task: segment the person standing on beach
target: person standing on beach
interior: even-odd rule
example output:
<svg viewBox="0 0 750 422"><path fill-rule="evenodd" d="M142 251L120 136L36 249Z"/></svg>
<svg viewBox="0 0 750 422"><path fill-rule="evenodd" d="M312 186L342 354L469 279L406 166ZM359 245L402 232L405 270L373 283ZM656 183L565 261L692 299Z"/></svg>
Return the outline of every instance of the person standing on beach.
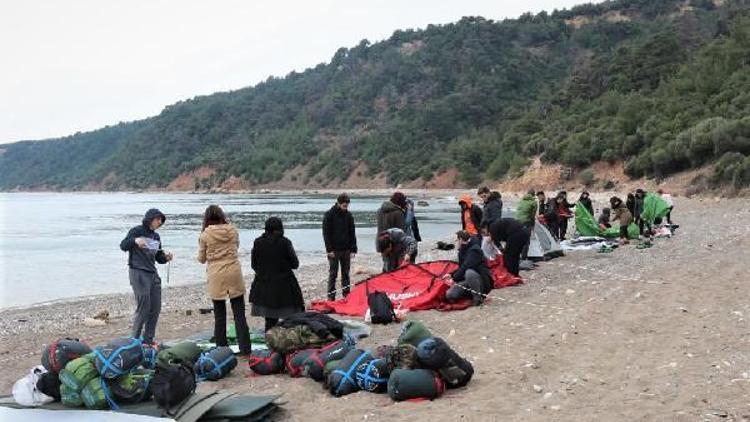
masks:
<svg viewBox="0 0 750 422"><path fill-rule="evenodd" d="M324 214L322 225L323 236L329 265L328 291L327 296L329 300L335 300L336 294L336 281L340 265L341 271L342 296L348 296L350 289L350 266L351 260L357 252L357 246L354 219L348 208L351 199L347 194L343 193L338 196L336 203Z"/></svg>
<svg viewBox="0 0 750 422"><path fill-rule="evenodd" d="M462 230L468 231L470 235L475 236L479 234L483 215L482 209L478 205L473 204L471 196L468 194L464 194L459 199L458 203L461 210L461 216Z"/></svg>
<svg viewBox="0 0 750 422"><path fill-rule="evenodd" d="M384 201L378 211L376 216L377 224L377 233L381 233L386 230L392 228L397 228L403 231L406 231L405 216L405 212L407 204L405 195L400 192L395 192L388 201Z"/></svg>
<svg viewBox="0 0 750 422"><path fill-rule="evenodd" d="M165 264L173 259L173 254L164 252L159 235L156 231L166 222L166 216L157 209L149 209L142 220L142 224L131 229L120 243L121 250L128 253L129 280L134 293L136 304L136 309L133 321L132 338L142 338L144 342L150 344L154 342L154 338L161 307L161 280L158 274L155 263Z"/></svg>
<svg viewBox="0 0 750 422"><path fill-rule="evenodd" d="M222 209L216 205L211 205L205 210L202 231L199 237L199 249L197 259L201 264L207 263L207 285L208 293L213 303L215 324L214 329L215 342L217 346L228 346L226 327L226 299L229 298L234 318L238 344L240 349L240 355L246 356L251 353L251 346L244 302L245 286L240 263L238 259L239 235L235 227L228 222Z"/></svg>
<svg viewBox="0 0 750 422"><path fill-rule="evenodd" d="M405 232L408 236L413 238L417 243L422 241L419 231L418 223L414 209L414 202L410 199L406 199L405 220ZM412 263L416 263L417 253L419 252L415 251L410 255L410 259Z"/></svg>
<svg viewBox="0 0 750 422"><path fill-rule="evenodd" d="M265 330L267 331L276 325L280 319L295 313L304 311L304 302L301 290L293 270L299 268L299 262L293 246L290 240L284 236L283 222L277 217L271 217L266 220L264 233L259 237L255 239L253 248L251 252L251 265L256 274L251 286L249 300L252 305L251 315L265 317Z"/></svg>
<svg viewBox="0 0 750 422"><path fill-rule="evenodd" d="M492 191L486 186L479 188L477 194L482 200L484 204L481 223L480 224L482 228L487 228L495 221L502 218L502 212L503 204L501 194L496 191Z"/></svg>

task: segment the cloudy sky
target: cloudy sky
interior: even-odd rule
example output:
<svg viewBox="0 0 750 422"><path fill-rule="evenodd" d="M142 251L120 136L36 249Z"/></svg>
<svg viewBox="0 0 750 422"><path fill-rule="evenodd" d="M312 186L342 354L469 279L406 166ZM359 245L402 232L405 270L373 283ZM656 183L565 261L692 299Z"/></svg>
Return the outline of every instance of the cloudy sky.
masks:
<svg viewBox="0 0 750 422"><path fill-rule="evenodd" d="M492 19L515 17L524 12L568 8L584 0L527 0L523 1L473 0L370 0L261 1L149 0L109 1L95 0L2 0L0 11L0 143L61 136L158 114L166 105L195 96L253 85L271 75L280 76L328 61L339 47L352 47L365 37L372 42L385 39L396 29L422 28L429 24L454 22L464 16L482 16Z"/></svg>

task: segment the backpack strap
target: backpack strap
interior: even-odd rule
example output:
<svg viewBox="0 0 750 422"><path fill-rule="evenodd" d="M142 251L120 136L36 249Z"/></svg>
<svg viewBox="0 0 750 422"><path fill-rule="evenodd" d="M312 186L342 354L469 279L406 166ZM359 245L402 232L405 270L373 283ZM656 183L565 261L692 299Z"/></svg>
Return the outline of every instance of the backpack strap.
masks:
<svg viewBox="0 0 750 422"><path fill-rule="evenodd" d="M343 385L344 381L347 381L356 386L356 381L352 378L352 374L356 369L357 365L366 357L369 356L369 352L364 352L353 362L346 372L339 369L334 370L333 373L342 375L342 379L340 380L338 385L336 389L336 394L338 394L340 390Z"/></svg>
<svg viewBox="0 0 750 422"><path fill-rule="evenodd" d="M389 378L377 378L370 375L373 368L375 368L374 363L381 359L376 359L368 363L363 374L359 373L356 374L357 379L363 382L366 387L364 388L368 390L371 385L370 383L379 384L383 384L387 382Z"/></svg>
<svg viewBox="0 0 750 422"><path fill-rule="evenodd" d="M101 377L100 380L101 387L106 401L111 409L114 410L119 410L119 407L112 397L112 394L103 377Z"/></svg>

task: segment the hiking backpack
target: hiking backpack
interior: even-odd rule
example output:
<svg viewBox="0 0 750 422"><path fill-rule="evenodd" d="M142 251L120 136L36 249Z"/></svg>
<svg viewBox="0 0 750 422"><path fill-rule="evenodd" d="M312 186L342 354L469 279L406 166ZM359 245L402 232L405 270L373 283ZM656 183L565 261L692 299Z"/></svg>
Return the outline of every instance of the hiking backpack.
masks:
<svg viewBox="0 0 750 422"><path fill-rule="evenodd" d="M151 390L154 400L159 407L166 409L173 407L179 404L189 397L196 390L196 383L195 374L192 367L186 364L180 363L172 364L159 362L155 371L154 376L151 382Z"/></svg>
<svg viewBox="0 0 750 422"><path fill-rule="evenodd" d="M372 293L367 294L368 305L370 313L371 322L374 324L388 324L397 321L397 318L395 314L393 305L386 293L377 291Z"/></svg>
<svg viewBox="0 0 750 422"><path fill-rule="evenodd" d="M143 363L143 351L141 339L123 337L109 342L104 346L97 347L94 351L96 358L95 365L102 378L115 378L125 374Z"/></svg>
<svg viewBox="0 0 750 422"><path fill-rule="evenodd" d="M49 372L45 372L40 375L36 385L37 390L48 396L52 397L57 402L61 401L61 394L60 389L61 383L58 376Z"/></svg>
<svg viewBox="0 0 750 422"><path fill-rule="evenodd" d="M89 346L75 338L65 338L59 339L44 347L42 354L41 363L47 371L57 374L66 366L68 362L92 352Z"/></svg>

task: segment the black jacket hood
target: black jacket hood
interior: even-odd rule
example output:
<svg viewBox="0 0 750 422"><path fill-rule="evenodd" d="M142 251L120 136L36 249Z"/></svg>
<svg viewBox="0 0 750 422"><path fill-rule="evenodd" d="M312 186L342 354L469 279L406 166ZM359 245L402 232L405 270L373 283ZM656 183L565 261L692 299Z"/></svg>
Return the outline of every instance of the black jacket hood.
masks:
<svg viewBox="0 0 750 422"><path fill-rule="evenodd" d="M150 229L150 225L151 221L155 218L160 218L163 225L166 220L166 216L159 209L153 208L147 211L142 221L143 226Z"/></svg>

